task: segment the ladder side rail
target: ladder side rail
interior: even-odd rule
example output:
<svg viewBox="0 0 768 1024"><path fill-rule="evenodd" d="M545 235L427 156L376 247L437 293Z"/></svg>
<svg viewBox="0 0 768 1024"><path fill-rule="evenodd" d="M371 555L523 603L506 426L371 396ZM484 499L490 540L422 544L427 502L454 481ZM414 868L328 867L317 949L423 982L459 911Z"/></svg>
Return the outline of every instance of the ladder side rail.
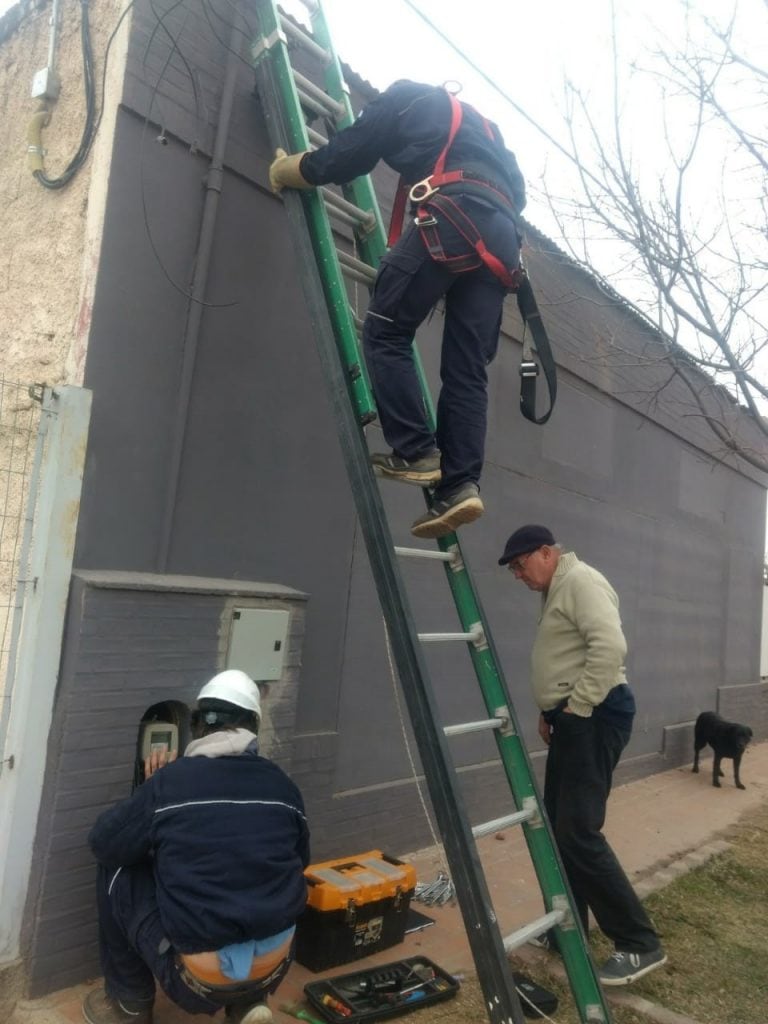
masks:
<svg viewBox="0 0 768 1024"><path fill-rule="evenodd" d="M357 207L371 212L376 222L370 229L357 232L356 243L364 260L375 268L387 250L387 235L371 176L367 175L355 179L342 187L345 197ZM340 128L353 123L354 116L349 98L349 91L319 3L311 16L313 35L330 57L325 69L325 83L331 97L346 107L346 115L338 122ZM418 348L414 342L412 349L414 364L421 388L430 427L435 430L436 418L430 390ZM425 502L428 508L429 503L425 492Z"/></svg>
<svg viewBox="0 0 768 1024"><path fill-rule="evenodd" d="M375 222L368 231L359 232L358 242L362 258L372 266L377 266L386 249L386 235L378 203L370 176L366 174L342 186L345 198L356 206L371 213ZM322 9L318 4L311 16L313 37L330 56L324 70L325 87L330 97L344 108L345 113L337 120L340 129L351 125L355 119L349 97L349 90L343 75L340 62L333 46Z"/></svg>
<svg viewBox="0 0 768 1024"><path fill-rule="evenodd" d="M463 557L456 535L438 540L441 551L459 551L461 568L454 570L448 562L444 566L462 626L469 629L478 622L483 624L483 641L481 645L469 643L468 647L488 713L493 716L506 715L510 724L506 729L493 731L507 780L517 808L522 810L534 801L539 812L533 819L522 823L523 832L548 912L555 909L564 895L571 910L567 924L557 928L558 939L576 1003L579 1007L602 1005L606 1022L611 1019L566 875L526 746L523 742L516 712L480 599Z"/></svg>
<svg viewBox="0 0 768 1024"><path fill-rule="evenodd" d="M361 358L356 330L337 256L333 234L322 197L316 189L301 193L299 198L313 227L311 235L316 260L327 268L322 280L329 314L339 339L346 367L351 397L362 423L370 422L376 415L375 404ZM306 127L288 55L286 37L279 31L274 5L269 2L258 4L263 39L254 49L254 64L258 86L263 94L272 91L271 102L263 106L271 143L294 152L309 149ZM290 96L291 102L282 103L280 96ZM284 198L291 190L285 190Z"/></svg>
<svg viewBox="0 0 768 1024"><path fill-rule="evenodd" d="M445 737L438 726L439 716L421 652L412 624L413 620L406 592L397 564L386 516L353 404L347 400L349 384L332 323L327 291L317 256L316 238L318 222L305 196L287 191L283 201L298 245L302 278L332 408L337 424L342 451L404 694L435 813L456 887L467 933L492 1024L525 1024L485 879ZM257 67L261 94L266 110L276 115L267 119L272 143L279 146L288 140L278 126L282 105L280 87L286 85L275 72L275 61L261 59ZM258 4L265 36L273 30L267 15L276 16L272 0L263 0Z"/></svg>
<svg viewBox="0 0 768 1024"><path fill-rule="evenodd" d="M505 960L499 961L499 948L489 949L489 938L491 947L496 947L498 941L503 956L504 946L497 928L484 876L475 847L468 839L471 835L466 814L462 814L462 807L450 768L449 753L444 748L439 756L444 737L436 727L437 713L425 668L415 638L405 590L392 557L393 550L389 530L372 473L368 464L368 456L361 431L352 429L351 435L358 443L360 450L356 455L350 443L343 443L344 455L357 504L366 543L383 610L391 632L393 649L424 767L438 822L444 835L447 857L456 881L459 900L483 991L488 996L487 984L491 983L496 1002L488 998L488 1007L499 1007L499 994L505 992L509 1007L506 1017L496 1018L494 1010L488 1010L492 1020L503 1019L522 1024L520 1005L514 990L510 990L509 975ZM326 370L332 370L333 356L344 358L343 345L337 344L336 337L343 343L348 327L347 321L353 321L348 302L342 303L349 315L339 317L339 282L344 286L341 280L331 231L323 203L314 203L315 192L284 196L289 217L295 228L308 230L309 246L302 245L302 258L306 265L304 278L310 310L316 327L318 344L325 348L325 356L321 351L321 359ZM575 928L569 928L562 944L565 963L575 998L580 1011L586 1011L585 1021L604 1021L609 1024L611 1018L601 992L583 934L579 939L580 924L575 920ZM280 46L282 60L265 62L273 67L276 62L280 73L269 107L278 117L288 107L288 130L280 131L277 125L268 124L271 136L276 145L290 146L292 152L308 148L308 137L301 113L299 98L285 46ZM531 825L523 825L533 862L544 894L557 889L565 893L572 912L574 905L551 832L549 843L537 843ZM526 750L516 734L518 724L514 722L515 735L496 737L515 801L526 798L520 795L528 786L519 780L522 765L533 787L545 829L549 827L539 796L535 789L535 781ZM380 214L369 176L355 180L361 186L344 195L361 210L371 210L376 220L376 231L358 232L357 241L371 265L376 265L380 256L386 249ZM473 644L470 651L489 711L494 714L493 702L486 691L486 680L488 665L492 667L501 683L500 693L506 698L505 706L514 719L514 714L498 664L494 665L495 651L489 662L488 651L478 652ZM346 91L337 58L328 38L320 6L316 5L313 17L316 39L328 41L328 50L332 58L326 74L331 74L335 68L340 83L336 97L347 105L350 124L352 119ZM336 386L331 386L331 374L325 373L337 417L342 441L350 442L350 435L345 438L342 429L342 421L351 410L338 400L344 386L350 387L349 378L344 379L343 367L339 366ZM367 530L363 511L371 496L365 494L359 485L361 475L372 489L375 508L378 504L378 512ZM470 589L474 593L472 582L466 570L456 575L446 566L458 611L462 618L462 606L454 588L458 575L463 576ZM421 364L414 348L414 354L429 414L434 424L434 411ZM485 934L481 942L477 933L479 911L492 925L490 935ZM294 102L281 105L278 84L289 90ZM381 532L383 528L389 541L380 552L381 558L374 558L374 550L381 545ZM478 622L485 622L477 601L479 614L475 613L467 623L468 630ZM269 19L262 19L262 29L266 38L275 30ZM296 113L300 128L298 133L291 131L291 112ZM266 6L274 13L274 4L260 0L259 8ZM453 792L453 800L444 801L446 787ZM406 683L410 679L418 683L418 692ZM562 886L552 885L552 878L556 879L562 878ZM395 586L387 575L386 569L395 575ZM458 542L455 537L445 539L457 547ZM335 334L328 321L328 315L334 320ZM319 271L319 265L323 265L326 273L325 278ZM291 215L291 207L299 207L298 218L295 211ZM334 267L339 281L332 282ZM588 966L587 977L583 977L585 962ZM433 771L427 770L429 761L433 762ZM561 904L563 898L555 893L557 902ZM539 826L535 831L540 835L543 830ZM361 465L368 468L367 474L361 469ZM357 339L355 334L355 352L357 352ZM325 316L317 316L321 309ZM348 123L343 117L340 124ZM542 870L547 876L542 880ZM264 64L262 51L260 62ZM353 389L352 400L356 404ZM330 237L330 250L327 242Z"/></svg>
<svg viewBox="0 0 768 1024"><path fill-rule="evenodd" d="M329 392L338 422L347 421L340 430L345 461L373 573L390 635L392 648L440 832L441 832L481 985L492 1008L489 1015L495 1024L524 1024L524 1016L516 1009L513 985L502 965L506 962L503 941L497 927L491 901L454 773L449 770L449 752L441 748L439 731L434 727L440 715L423 683L424 668L409 623L410 613L404 597L403 585L394 572L389 553L393 546L375 480L360 467L368 461L368 453L348 403L343 396L345 382L331 325L318 313L325 301L321 282L311 273L314 263L310 241L305 245L303 277L323 363L329 384ZM286 198L286 207L301 206L299 196ZM304 221L301 210L292 219Z"/></svg>

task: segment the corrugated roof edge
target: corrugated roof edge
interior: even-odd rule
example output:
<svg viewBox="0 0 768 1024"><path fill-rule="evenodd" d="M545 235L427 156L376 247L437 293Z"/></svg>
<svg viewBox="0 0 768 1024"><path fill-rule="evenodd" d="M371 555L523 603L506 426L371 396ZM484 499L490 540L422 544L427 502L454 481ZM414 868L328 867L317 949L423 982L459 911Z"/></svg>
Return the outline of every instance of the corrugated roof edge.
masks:
<svg viewBox="0 0 768 1024"><path fill-rule="evenodd" d="M543 232L523 218L526 230L534 238L544 253L549 252L566 262L574 271L582 276L633 319L641 327L652 334L663 347L671 350L695 372L709 384L742 415L755 424L758 430L764 429L756 420L766 421L766 417L756 417L749 408L735 398L725 386L716 383L713 379L697 362L692 354L668 336L640 309L605 280L597 271L580 263ZM349 87L361 93L364 100L368 101L379 95L380 91L343 61L341 61L343 73Z"/></svg>
<svg viewBox="0 0 768 1024"><path fill-rule="evenodd" d="M687 350L668 336L640 309L605 280L597 271L580 263L548 236L529 221L523 218L526 229L546 251L547 247L554 254L566 261L574 270L582 275L633 318L641 326L652 333L662 345L671 349L694 370L716 387L719 392L751 419L755 419L750 409L743 405L722 385L718 385ZM373 99L381 92L355 71L346 63L342 61L342 69L348 85L363 94L365 99Z"/></svg>
<svg viewBox="0 0 768 1024"><path fill-rule="evenodd" d="M612 286L595 270L582 264L559 246L559 245L523 217L526 231L535 238L544 253L549 251L569 264L571 268L588 280L634 319L641 326L652 333L663 346L672 350L693 369L709 382L734 405L739 407L750 420L755 419L750 409L742 404L722 385L718 385L689 352L663 332L646 314Z"/></svg>

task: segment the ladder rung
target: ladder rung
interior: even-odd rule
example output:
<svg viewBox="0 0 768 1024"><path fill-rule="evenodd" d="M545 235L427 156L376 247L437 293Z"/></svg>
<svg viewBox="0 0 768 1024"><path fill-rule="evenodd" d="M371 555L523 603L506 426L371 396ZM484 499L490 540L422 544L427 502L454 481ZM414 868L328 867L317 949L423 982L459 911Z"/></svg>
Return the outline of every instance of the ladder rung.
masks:
<svg viewBox="0 0 768 1024"><path fill-rule="evenodd" d="M349 202L327 187L323 186L320 191L326 203L337 217L353 225L363 225L367 230L375 225L375 219L372 213L364 210Z"/></svg>
<svg viewBox="0 0 768 1024"><path fill-rule="evenodd" d="M337 253L344 275L367 284L373 282L376 277L376 272L371 266L341 250L337 249Z"/></svg>
<svg viewBox="0 0 768 1024"><path fill-rule="evenodd" d="M302 106L323 117L333 113L327 107L315 99L301 88L297 86L297 92Z"/></svg>
<svg viewBox="0 0 768 1024"><path fill-rule="evenodd" d="M533 818L537 812L535 808L531 807L500 818L488 821L472 828L472 833L476 839L516 825L521 824Z"/></svg>
<svg viewBox="0 0 768 1024"><path fill-rule="evenodd" d="M293 23L289 18L280 13L280 24L286 35L289 36L310 53L318 58L326 65L331 63L331 54L325 49L315 42L310 35Z"/></svg>
<svg viewBox="0 0 768 1024"><path fill-rule="evenodd" d="M313 128L307 126L306 131L307 131L307 135L311 143L318 148L327 145L328 140Z"/></svg>
<svg viewBox="0 0 768 1024"><path fill-rule="evenodd" d="M429 559L451 562L455 556L451 553L438 550L395 546L394 550L396 554L402 557L407 557Z"/></svg>
<svg viewBox="0 0 768 1024"><path fill-rule="evenodd" d="M512 933L503 939L504 948L508 952L523 945L532 938L542 935L550 928L562 922L567 916L565 910L554 910Z"/></svg>
<svg viewBox="0 0 768 1024"><path fill-rule="evenodd" d="M470 632L461 632L457 633L453 632L439 633L419 633L418 637L421 642L426 643L459 640L469 642L476 642L483 638L483 631L481 627L477 627Z"/></svg>
<svg viewBox="0 0 768 1024"><path fill-rule="evenodd" d="M319 87L294 69L294 76L300 97L311 107L321 114L327 115L331 114L336 119L344 117L347 109L340 103L330 97Z"/></svg>
<svg viewBox="0 0 768 1024"><path fill-rule="evenodd" d="M494 730L503 727L508 721L503 718L493 718L474 722L463 723L444 727L443 731L446 736L452 736L484 731Z"/></svg>

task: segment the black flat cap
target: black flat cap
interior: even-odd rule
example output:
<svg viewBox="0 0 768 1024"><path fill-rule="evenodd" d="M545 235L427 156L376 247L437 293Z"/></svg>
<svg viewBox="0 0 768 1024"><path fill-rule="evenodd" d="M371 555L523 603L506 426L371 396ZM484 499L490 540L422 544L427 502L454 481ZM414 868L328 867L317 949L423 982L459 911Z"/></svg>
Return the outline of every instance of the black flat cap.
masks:
<svg viewBox="0 0 768 1024"><path fill-rule="evenodd" d="M509 538L506 543L503 555L499 560L499 565L505 565L519 556L533 552L545 545L554 545L556 541L551 531L542 525L528 524L517 529Z"/></svg>

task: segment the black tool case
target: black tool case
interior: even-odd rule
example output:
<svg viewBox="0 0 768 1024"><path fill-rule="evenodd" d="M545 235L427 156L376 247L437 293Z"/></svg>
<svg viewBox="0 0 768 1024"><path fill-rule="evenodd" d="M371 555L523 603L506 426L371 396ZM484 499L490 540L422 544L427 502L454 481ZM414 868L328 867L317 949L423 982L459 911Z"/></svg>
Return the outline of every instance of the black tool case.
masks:
<svg viewBox="0 0 768 1024"><path fill-rule="evenodd" d="M412 865L405 863L378 850L373 850L362 854L312 865L305 870L308 889L308 905L297 922L295 960L316 973L366 957L403 941L410 900L416 884L416 872Z"/></svg>
<svg viewBox="0 0 768 1024"><path fill-rule="evenodd" d="M303 989L308 1002L327 1020L336 1024L374 1021L400 1016L411 1011L454 997L459 989L459 982L427 957L416 956L323 980L307 983Z"/></svg>

